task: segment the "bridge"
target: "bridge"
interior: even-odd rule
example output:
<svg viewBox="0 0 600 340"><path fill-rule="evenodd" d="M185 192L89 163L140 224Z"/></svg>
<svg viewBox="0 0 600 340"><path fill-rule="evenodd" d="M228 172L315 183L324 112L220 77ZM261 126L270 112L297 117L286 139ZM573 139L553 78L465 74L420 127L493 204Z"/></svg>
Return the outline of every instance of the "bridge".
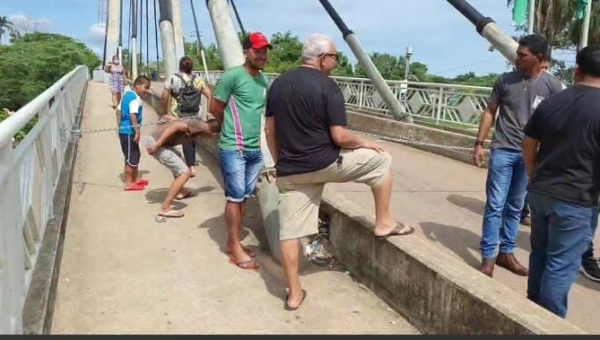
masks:
<svg viewBox="0 0 600 340"><path fill-rule="evenodd" d="M197 195L177 204L186 210L186 218L162 223L154 218L172 178L156 161L143 154L140 173L151 182L144 193L122 192L122 163L108 85L91 77L92 71L80 65L0 125L0 334L178 334L182 333L225 334L356 334L567 334L600 332L596 314L600 286L581 277L572 290L566 322L525 299L526 279L498 268L493 280L477 272L486 171L468 164L472 135L489 89L454 85L385 81L403 109L412 116L414 123L398 122L370 79L335 78L345 96L351 128L381 142L393 156L395 181L392 201L395 218L418 227L415 236L376 242L368 231L373 222L373 205L369 189L355 184L329 184L322 210L329 218L329 238L338 262L334 267L306 263L301 277L309 293L307 303L295 314L283 310L285 287L281 267L271 256L258 201L252 200L243 243L258 253L259 271L243 271L230 264L223 250L226 234L222 213L223 199L222 179L214 153L214 139L199 139L197 176L188 183ZM155 82L145 108L147 125L141 129L145 137L162 113L156 103L164 84ZM516 255L521 262L528 263L529 228L522 226ZM36 125L19 144L12 139L30 119L37 119ZM209 70L207 80L214 84L222 72Z"/></svg>

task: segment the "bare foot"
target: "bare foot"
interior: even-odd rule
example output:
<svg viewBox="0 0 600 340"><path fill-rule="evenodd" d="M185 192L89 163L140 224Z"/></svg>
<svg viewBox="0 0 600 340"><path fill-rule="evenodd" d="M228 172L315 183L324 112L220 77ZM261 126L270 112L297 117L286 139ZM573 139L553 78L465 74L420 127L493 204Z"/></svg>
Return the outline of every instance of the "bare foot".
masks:
<svg viewBox="0 0 600 340"><path fill-rule="evenodd" d="M196 172L194 167L192 165L190 168L189 166L190 173L190 177L194 177L196 176Z"/></svg>

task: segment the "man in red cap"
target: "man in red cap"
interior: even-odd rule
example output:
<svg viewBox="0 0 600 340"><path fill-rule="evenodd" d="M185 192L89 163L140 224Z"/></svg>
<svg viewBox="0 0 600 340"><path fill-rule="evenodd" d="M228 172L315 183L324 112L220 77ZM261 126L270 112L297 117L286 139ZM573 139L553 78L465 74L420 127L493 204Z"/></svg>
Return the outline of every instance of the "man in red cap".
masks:
<svg viewBox="0 0 600 340"><path fill-rule="evenodd" d="M228 227L228 237L226 250L231 256L231 262L243 269L259 269L257 265L252 258L252 254L240 244L240 236L244 211L245 200L253 194L260 173L263 167L263 162L261 150L261 121L265 107L266 96L270 80L262 73L267 61L267 50L272 48L267 38L262 33L251 33L242 43L245 56L245 63L239 66L228 68L216 85L210 107L210 112L222 125L219 143L221 169L224 179L226 201L225 216Z"/></svg>

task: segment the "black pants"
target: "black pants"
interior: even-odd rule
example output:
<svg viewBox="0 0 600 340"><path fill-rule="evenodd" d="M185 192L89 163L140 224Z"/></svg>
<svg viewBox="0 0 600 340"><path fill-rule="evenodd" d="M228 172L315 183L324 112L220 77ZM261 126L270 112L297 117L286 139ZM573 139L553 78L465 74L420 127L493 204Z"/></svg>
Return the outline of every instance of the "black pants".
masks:
<svg viewBox="0 0 600 340"><path fill-rule="evenodd" d="M192 141L182 144L182 147L185 160L187 166L190 167L195 166L196 158L196 143L195 141Z"/></svg>
<svg viewBox="0 0 600 340"><path fill-rule="evenodd" d="M190 141L190 142L182 144L182 147L185 160L187 166L190 167L195 166L196 158L196 142L194 141ZM198 117L199 112L194 112L196 113L180 113L180 117L184 118L189 117Z"/></svg>

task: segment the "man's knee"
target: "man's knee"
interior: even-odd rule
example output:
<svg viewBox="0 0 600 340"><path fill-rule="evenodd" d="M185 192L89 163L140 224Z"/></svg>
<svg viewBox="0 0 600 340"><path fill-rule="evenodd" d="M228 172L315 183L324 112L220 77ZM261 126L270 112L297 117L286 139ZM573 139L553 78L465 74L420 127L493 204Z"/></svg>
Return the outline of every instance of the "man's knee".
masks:
<svg viewBox="0 0 600 340"><path fill-rule="evenodd" d="M391 176L392 156L387 152L382 152L373 157L373 163L374 165L371 171L369 178L365 183L373 188L379 187L385 183L386 179L387 179Z"/></svg>

